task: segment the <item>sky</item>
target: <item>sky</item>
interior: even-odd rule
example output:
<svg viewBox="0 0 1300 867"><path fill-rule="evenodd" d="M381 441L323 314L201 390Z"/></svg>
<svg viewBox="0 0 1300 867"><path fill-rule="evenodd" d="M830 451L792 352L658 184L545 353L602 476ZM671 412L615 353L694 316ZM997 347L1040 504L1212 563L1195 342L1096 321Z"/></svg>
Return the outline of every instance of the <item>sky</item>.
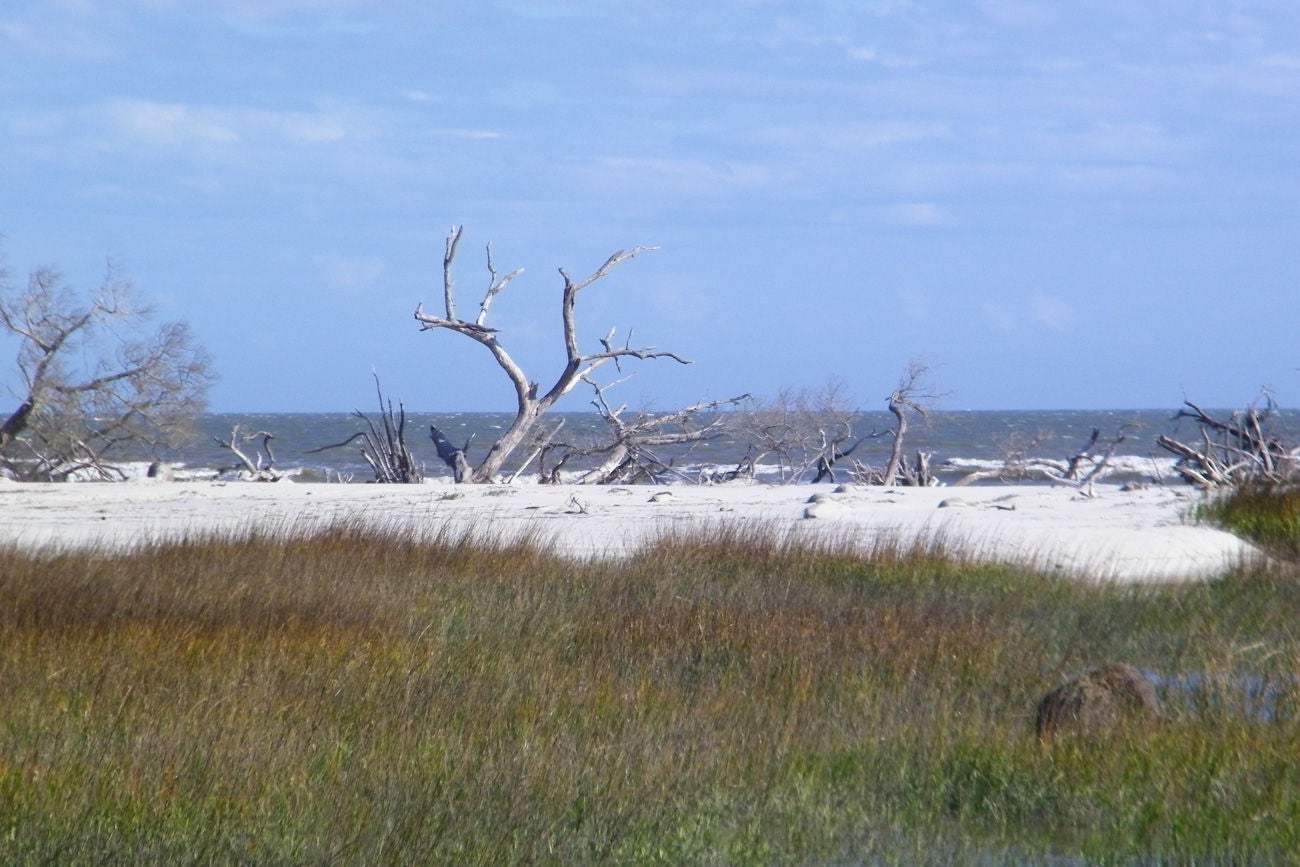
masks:
<svg viewBox="0 0 1300 867"><path fill-rule="evenodd" d="M415 411L513 410L514 392L482 347L449 330L420 331L412 311L441 305L443 241L451 225L466 226L454 273L460 311L476 309L488 281L487 244L498 272L526 269L494 302L488 321L530 376L548 388L562 366L559 269L584 277L620 248L654 246L579 295L579 343L594 352L606 331L692 359L688 367L663 359L605 370L611 401L659 411L747 392L763 397L840 382L853 405L879 409L911 359L923 359L947 409L1176 408L1185 398L1215 408L1246 405L1266 386L1284 407L1300 405L1300 4L1289 0L1050 0L661 0L479 0L451 3L434 0L3 0L0 4L0 232L11 273L54 264L76 288L92 291L113 259L166 319L187 320L215 360L214 412L371 410L377 374L390 396ZM591 392L579 389L560 408L587 410Z"/></svg>

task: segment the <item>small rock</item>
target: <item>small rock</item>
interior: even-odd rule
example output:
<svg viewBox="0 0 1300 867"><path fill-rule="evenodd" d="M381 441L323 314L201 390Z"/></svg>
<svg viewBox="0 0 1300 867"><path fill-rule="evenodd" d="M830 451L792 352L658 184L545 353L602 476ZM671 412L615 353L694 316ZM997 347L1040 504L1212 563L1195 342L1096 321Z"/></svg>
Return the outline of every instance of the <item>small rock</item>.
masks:
<svg viewBox="0 0 1300 867"><path fill-rule="evenodd" d="M803 515L804 519L824 519L841 517L848 511L845 506L833 500L827 499L821 501L813 502L805 508Z"/></svg>

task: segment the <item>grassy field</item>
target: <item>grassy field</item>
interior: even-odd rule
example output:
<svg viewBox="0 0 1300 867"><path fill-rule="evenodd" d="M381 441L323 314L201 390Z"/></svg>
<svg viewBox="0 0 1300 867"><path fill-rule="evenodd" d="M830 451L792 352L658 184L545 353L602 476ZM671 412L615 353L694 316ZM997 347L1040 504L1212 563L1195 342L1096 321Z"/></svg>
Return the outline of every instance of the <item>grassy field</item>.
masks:
<svg viewBox="0 0 1300 867"><path fill-rule="evenodd" d="M629 561L582 564L548 556L543 538L517 546L339 528L297 542L255 534L112 553L0 551L0 863L514 864L1017 863L1288 863L1300 849L1300 714L1288 690L1263 714L1243 710L1228 685L1167 706L1164 722L1150 731L1040 745L1032 734L1036 700L1063 678L1112 660L1163 674L1231 685L1239 674L1288 683L1300 669L1300 570L1283 565L1180 586L1104 586L1058 580L1029 570L961 563L940 550L880 551L869 557L771 544L762 525L665 539Z"/></svg>

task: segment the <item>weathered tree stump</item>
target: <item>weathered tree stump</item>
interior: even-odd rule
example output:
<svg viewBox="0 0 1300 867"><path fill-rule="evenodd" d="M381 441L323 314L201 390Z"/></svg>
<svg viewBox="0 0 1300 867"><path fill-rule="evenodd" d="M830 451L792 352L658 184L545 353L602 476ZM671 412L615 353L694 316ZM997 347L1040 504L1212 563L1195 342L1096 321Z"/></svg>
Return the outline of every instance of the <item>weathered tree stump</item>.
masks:
<svg viewBox="0 0 1300 867"><path fill-rule="evenodd" d="M1153 682L1132 666L1121 663L1110 663L1058 686L1045 695L1037 706L1036 731L1039 740L1046 743L1063 734L1104 734L1128 728L1142 729L1152 725L1159 719L1159 705Z"/></svg>

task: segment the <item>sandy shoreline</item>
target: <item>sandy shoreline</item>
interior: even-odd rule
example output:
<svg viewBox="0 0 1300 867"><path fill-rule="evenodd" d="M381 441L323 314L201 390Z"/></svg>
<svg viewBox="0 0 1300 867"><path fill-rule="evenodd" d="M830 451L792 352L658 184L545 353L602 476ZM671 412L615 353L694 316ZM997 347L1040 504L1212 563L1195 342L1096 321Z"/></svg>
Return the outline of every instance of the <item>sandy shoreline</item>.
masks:
<svg viewBox="0 0 1300 867"><path fill-rule="evenodd" d="M624 555L657 534L732 522L799 539L844 539L865 545L882 536L906 542L935 536L980 558L1038 564L1073 575L1125 581L1194 579L1215 575L1255 553L1252 547L1228 533L1192 523L1187 515L1200 495L1185 487L1154 487L1130 492L1099 485L1093 498L1062 487L1024 486L913 489L855 487L839 493L830 485L773 486L753 484L657 487L538 486L373 485L144 482L111 484L0 484L0 541L26 546L103 544L121 546L144 540L268 527L281 531L308 531L341 519L427 532L441 528L508 537L537 530L564 554L579 557Z"/></svg>

